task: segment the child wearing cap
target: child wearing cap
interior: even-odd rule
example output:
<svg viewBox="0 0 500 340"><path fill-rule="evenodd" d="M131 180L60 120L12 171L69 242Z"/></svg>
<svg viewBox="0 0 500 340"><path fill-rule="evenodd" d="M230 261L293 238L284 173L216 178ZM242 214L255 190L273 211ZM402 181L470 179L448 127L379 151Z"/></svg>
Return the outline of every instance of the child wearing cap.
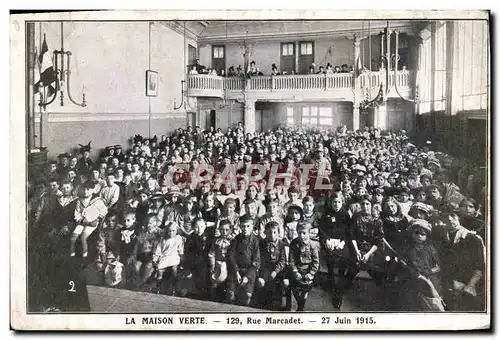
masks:
<svg viewBox="0 0 500 340"><path fill-rule="evenodd" d="M311 226L306 223L300 223L297 228L298 237L291 242L290 247L290 264L292 279L292 291L298 305L297 311L304 311L308 295L314 281L316 273L319 269L319 245L315 242L311 242L309 232Z"/></svg>
<svg viewBox="0 0 500 340"><path fill-rule="evenodd" d="M249 215L245 215L240 220L241 233L235 237L230 246L228 257L228 276L227 299L229 303L233 303L237 300L244 305L249 305L253 294L256 275L260 267L260 254L259 241L257 237L254 233L254 221Z"/></svg>

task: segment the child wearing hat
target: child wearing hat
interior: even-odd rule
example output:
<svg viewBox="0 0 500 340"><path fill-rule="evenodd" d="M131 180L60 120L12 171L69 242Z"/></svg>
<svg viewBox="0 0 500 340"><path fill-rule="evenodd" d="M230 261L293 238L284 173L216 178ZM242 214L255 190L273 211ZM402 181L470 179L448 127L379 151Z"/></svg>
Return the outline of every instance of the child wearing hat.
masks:
<svg viewBox="0 0 500 340"><path fill-rule="evenodd" d="M437 292L441 293L440 275L440 263L438 254L431 241L432 225L425 220L419 219L415 219L410 222L407 231L409 235L409 243L406 249L402 252L400 261L406 270L401 272L402 286L400 292L400 306L402 310L411 311L416 311L420 310L418 303L418 295L421 291L422 284L419 280L420 275L429 279Z"/></svg>

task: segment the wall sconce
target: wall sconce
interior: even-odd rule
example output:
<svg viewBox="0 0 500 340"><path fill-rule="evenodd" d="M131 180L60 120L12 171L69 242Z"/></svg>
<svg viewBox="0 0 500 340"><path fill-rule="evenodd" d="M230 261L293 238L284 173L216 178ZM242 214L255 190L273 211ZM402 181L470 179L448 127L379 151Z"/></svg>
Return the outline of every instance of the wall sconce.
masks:
<svg viewBox="0 0 500 340"><path fill-rule="evenodd" d="M65 51L64 48L63 22L61 20L61 50L53 50L54 56L54 70L56 81L56 90L53 95L53 97L49 100L46 95L40 94L40 100L39 105L45 110L47 105L49 105L54 101L57 96L58 91L60 94L60 105L64 107L64 87L65 83L68 97L72 103L78 106L86 107L85 86L82 87L82 102L78 103L72 98L70 90L70 75L71 77L70 63L71 51Z"/></svg>
<svg viewBox="0 0 500 340"><path fill-rule="evenodd" d="M184 87L185 81L183 80L181 80L181 102L179 106L177 107L176 108L175 99L174 100L174 108L172 109L176 110L180 109L183 106L184 102L184 96L185 92Z"/></svg>

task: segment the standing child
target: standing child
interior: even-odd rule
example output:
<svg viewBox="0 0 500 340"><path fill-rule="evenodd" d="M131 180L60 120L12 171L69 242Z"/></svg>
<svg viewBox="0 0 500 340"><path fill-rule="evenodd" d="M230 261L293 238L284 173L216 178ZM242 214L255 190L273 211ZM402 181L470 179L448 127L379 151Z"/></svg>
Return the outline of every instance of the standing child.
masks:
<svg viewBox="0 0 500 340"><path fill-rule="evenodd" d="M137 287L144 285L153 273L153 252L155 249L158 242L159 234L159 221L156 215L150 214L147 218L147 223L145 229L144 227L138 230L137 241L131 256L128 260L134 269L135 283Z"/></svg>
<svg viewBox="0 0 500 340"><path fill-rule="evenodd" d="M218 227L220 236L216 238L212 247L209 253L211 288L211 294L212 298L218 298L218 293L217 291L220 286L223 286L227 277L227 254L231 241L230 235L232 230L230 220L221 220Z"/></svg>
<svg viewBox="0 0 500 340"><path fill-rule="evenodd" d="M244 305L249 305L253 294L256 274L260 267L260 255L259 242L257 236L253 233L254 227L254 220L249 216L245 215L240 220L241 233L235 237L231 244L228 257L228 281L227 298L230 303L237 301ZM240 291L245 293L243 297L236 296Z"/></svg>
<svg viewBox="0 0 500 340"><path fill-rule="evenodd" d="M283 274L286 264L285 245L284 241L280 239L280 226L277 222L271 221L265 225L265 239L260 242L261 264L257 281L257 286L261 291L260 297L262 300L261 302L264 307L269 307L272 309L276 309L276 303L278 296L281 300L283 294L283 288L282 284ZM281 308L281 301L279 303Z"/></svg>
<svg viewBox="0 0 500 340"><path fill-rule="evenodd" d="M170 276L172 288L172 295L175 295L175 290L177 282L177 272L184 249L183 239L177 234L178 226L175 222L170 222L162 232L164 234L156 246L153 253L153 265L156 269L158 286L158 292L164 295L167 291L166 286L167 280Z"/></svg>
<svg viewBox="0 0 500 340"><path fill-rule="evenodd" d="M298 305L297 311L304 311L307 298L316 274L319 269L319 245L315 242L311 242L309 231L311 229L311 225L304 223L299 223L297 229L298 237L290 244L290 264L293 282L292 289L293 293Z"/></svg>
<svg viewBox="0 0 500 340"><path fill-rule="evenodd" d="M117 218L116 214L108 214L102 228L99 233L99 237L97 243L97 253L98 251L97 268L102 270L102 267L105 263L109 252L119 255L122 225L117 223Z"/></svg>
<svg viewBox="0 0 500 340"><path fill-rule="evenodd" d="M194 232L186 237L185 253L182 266L185 270L184 276L193 283L193 289L197 291L194 293L203 298L204 298L208 295L210 287L209 268L209 260L208 255L214 240L213 233L206 230L207 228L206 222L201 218L196 218L193 222L193 226Z"/></svg>

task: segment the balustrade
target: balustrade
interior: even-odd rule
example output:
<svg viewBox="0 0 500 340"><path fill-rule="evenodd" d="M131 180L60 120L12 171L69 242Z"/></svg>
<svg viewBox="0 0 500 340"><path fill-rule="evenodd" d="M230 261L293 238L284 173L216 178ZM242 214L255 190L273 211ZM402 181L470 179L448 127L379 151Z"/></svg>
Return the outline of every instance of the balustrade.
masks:
<svg viewBox="0 0 500 340"><path fill-rule="evenodd" d="M187 87L191 95L204 96L203 91L206 91L206 96L225 91L243 91L247 85L247 91L331 91L337 89L349 89L357 86L374 88L380 86L381 82L385 82L385 72L366 72L355 79L352 73L329 74L299 75L267 76L257 76L246 79L239 77L224 77L208 75L188 75ZM398 88L407 88L413 85L414 73L407 70L399 71L396 76L392 70L389 74L389 87L394 87L397 81Z"/></svg>

